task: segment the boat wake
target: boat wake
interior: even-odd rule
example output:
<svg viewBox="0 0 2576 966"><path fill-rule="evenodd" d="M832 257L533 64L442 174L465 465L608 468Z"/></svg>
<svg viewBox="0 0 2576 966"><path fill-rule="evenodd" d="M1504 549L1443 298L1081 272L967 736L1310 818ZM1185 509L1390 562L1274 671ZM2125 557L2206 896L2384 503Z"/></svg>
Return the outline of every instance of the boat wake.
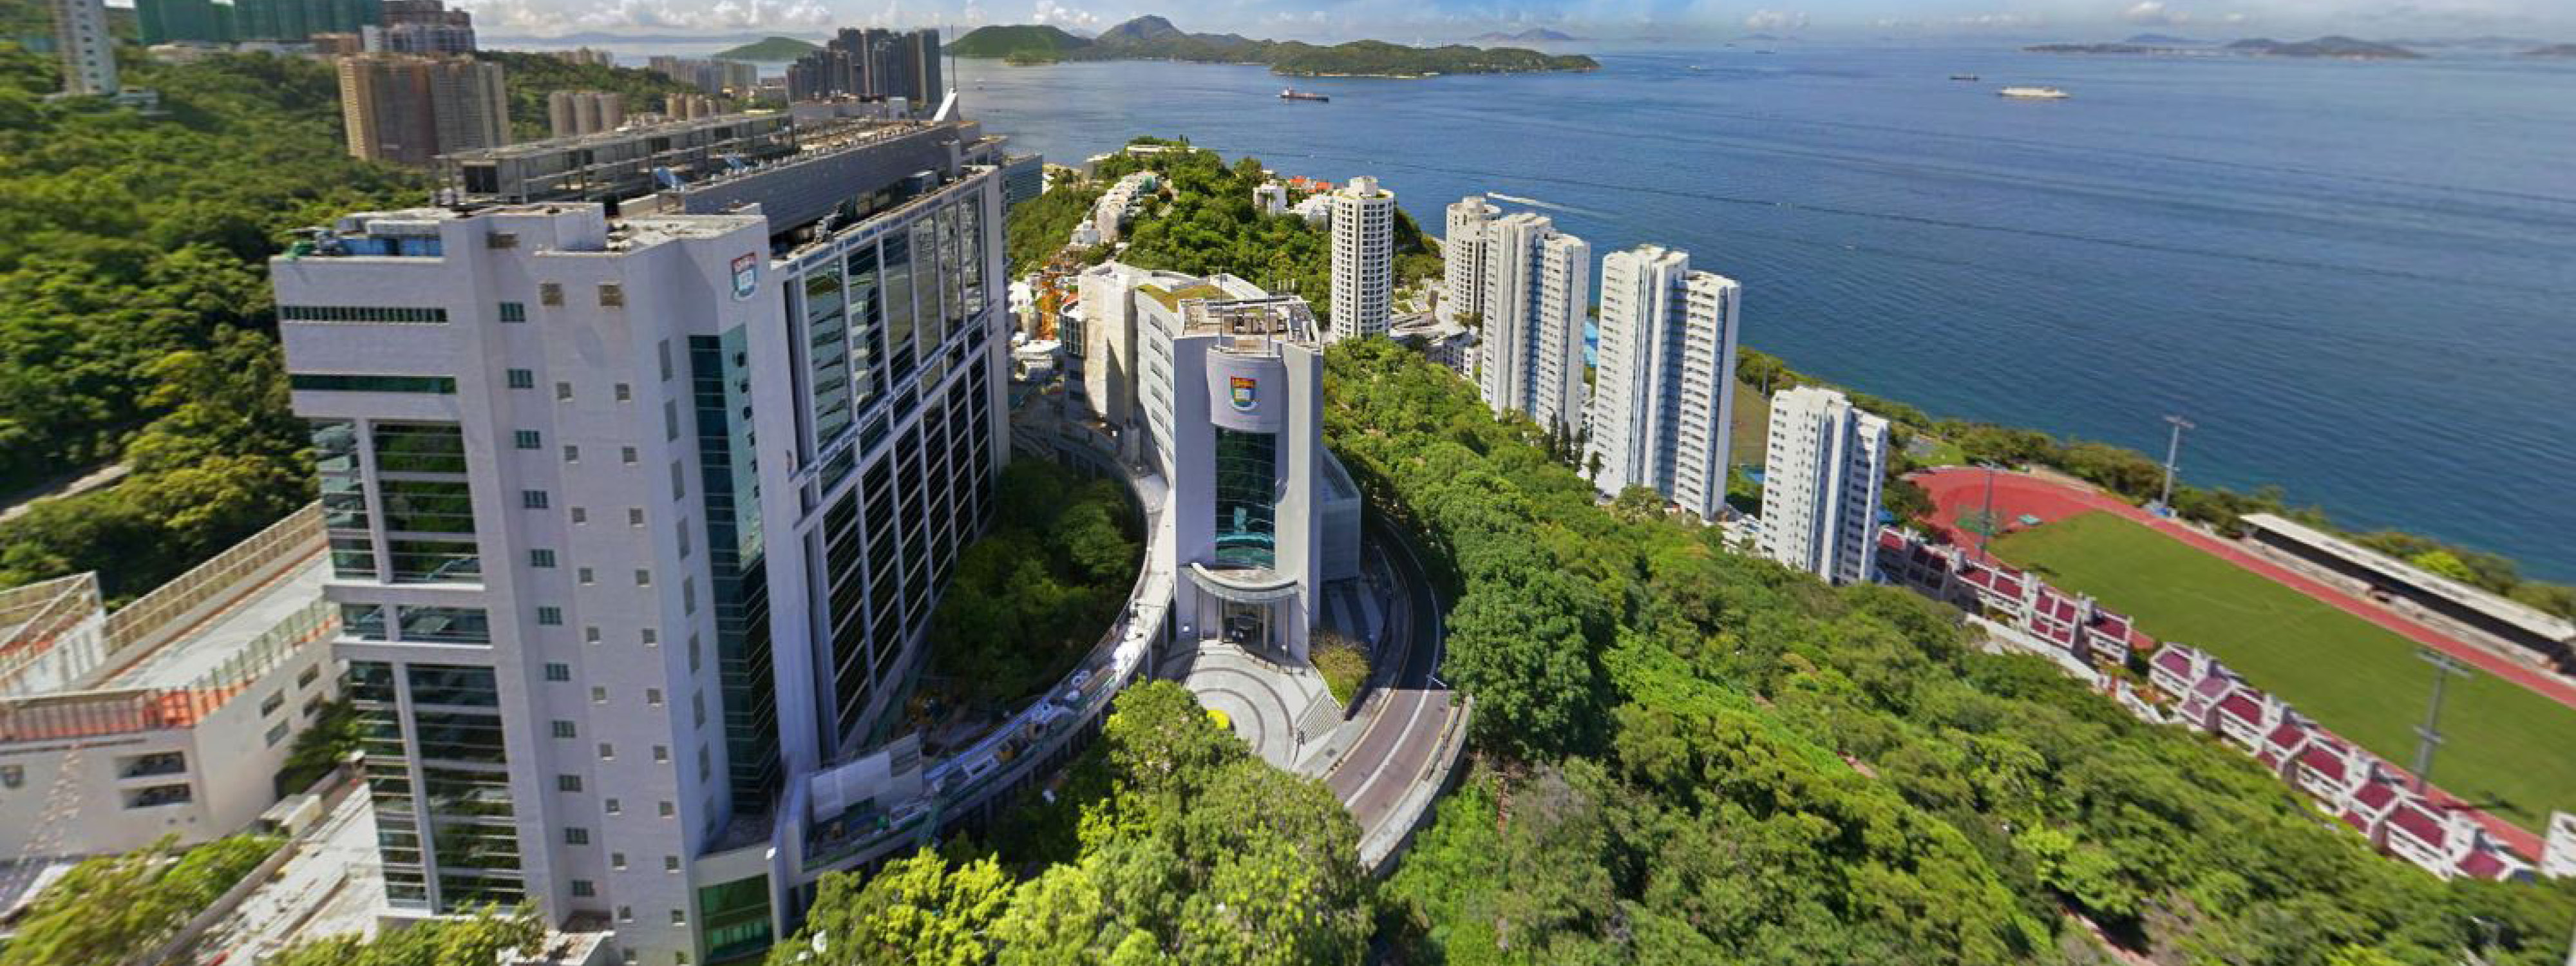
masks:
<svg viewBox="0 0 2576 966"><path fill-rule="evenodd" d="M1498 201L1571 213L1599 217L1604 217L1603 213L1587 209L1543 201L1536 199L1494 192L1487 192L1487 196Z"/></svg>

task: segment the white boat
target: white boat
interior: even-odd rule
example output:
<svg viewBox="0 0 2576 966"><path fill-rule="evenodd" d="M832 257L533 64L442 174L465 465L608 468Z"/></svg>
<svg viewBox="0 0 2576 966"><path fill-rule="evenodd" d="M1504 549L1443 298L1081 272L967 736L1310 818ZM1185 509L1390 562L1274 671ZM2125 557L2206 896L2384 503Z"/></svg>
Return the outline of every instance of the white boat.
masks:
<svg viewBox="0 0 2576 966"><path fill-rule="evenodd" d="M2061 89L2050 87L2037 87L2015 86L2002 88L1998 92L1999 96L2018 99L2034 99L2045 100L2066 99L2072 96Z"/></svg>

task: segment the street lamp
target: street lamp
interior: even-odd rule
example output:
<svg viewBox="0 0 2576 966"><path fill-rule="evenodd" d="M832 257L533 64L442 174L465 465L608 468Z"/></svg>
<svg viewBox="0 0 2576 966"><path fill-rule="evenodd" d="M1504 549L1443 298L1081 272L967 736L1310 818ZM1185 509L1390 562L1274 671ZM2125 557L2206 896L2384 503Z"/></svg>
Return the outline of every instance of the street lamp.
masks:
<svg viewBox="0 0 2576 966"><path fill-rule="evenodd" d="M2180 440L2185 429L2197 429L2196 424L2179 415L2167 415L2164 420L2172 426L2161 495L2157 505L2165 513L2171 513L2171 499L2176 473Z"/></svg>

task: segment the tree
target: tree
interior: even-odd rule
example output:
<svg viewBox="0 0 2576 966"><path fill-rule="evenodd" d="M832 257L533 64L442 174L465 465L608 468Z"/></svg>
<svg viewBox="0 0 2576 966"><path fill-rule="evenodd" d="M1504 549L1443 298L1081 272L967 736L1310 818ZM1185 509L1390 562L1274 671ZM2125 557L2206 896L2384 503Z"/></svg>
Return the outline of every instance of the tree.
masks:
<svg viewBox="0 0 2576 966"><path fill-rule="evenodd" d="M935 853L926 850L893 862L864 882L849 873L826 874L805 925L790 939L773 948L768 960L771 966L871 966L918 963L969 966L984 963L995 949L989 933L1007 910L1012 892L1010 879L989 859L967 862L953 868Z"/></svg>
<svg viewBox="0 0 2576 966"><path fill-rule="evenodd" d="M469 917L426 920L379 933L375 938L335 937L299 945L284 952L271 966L491 966L503 952L535 953L546 934L546 925L530 907L508 911L488 907Z"/></svg>

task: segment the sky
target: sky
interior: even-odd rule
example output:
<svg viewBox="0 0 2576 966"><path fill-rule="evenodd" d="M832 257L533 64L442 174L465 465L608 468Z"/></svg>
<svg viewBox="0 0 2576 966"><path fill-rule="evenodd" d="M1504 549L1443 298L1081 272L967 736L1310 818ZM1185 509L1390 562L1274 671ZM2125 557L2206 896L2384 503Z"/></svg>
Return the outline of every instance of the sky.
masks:
<svg viewBox="0 0 2576 966"><path fill-rule="evenodd" d="M1545 27L1603 41L1730 38L1755 33L1818 39L2050 38L2108 40L2145 32L2228 39L2254 35L2294 37L2341 33L2377 39L2498 34L2562 39L2576 35L2576 0L1755 0L1746 3L1721 0L450 0L450 5L474 11L479 29L496 36L538 37L580 32L699 34L762 32L812 35L840 25L946 26L961 30L980 25L1046 23L1086 34L1142 14L1163 14L1183 30L1237 32L1259 37L1335 41L1367 37L1417 43L1455 41L1488 31Z"/></svg>

